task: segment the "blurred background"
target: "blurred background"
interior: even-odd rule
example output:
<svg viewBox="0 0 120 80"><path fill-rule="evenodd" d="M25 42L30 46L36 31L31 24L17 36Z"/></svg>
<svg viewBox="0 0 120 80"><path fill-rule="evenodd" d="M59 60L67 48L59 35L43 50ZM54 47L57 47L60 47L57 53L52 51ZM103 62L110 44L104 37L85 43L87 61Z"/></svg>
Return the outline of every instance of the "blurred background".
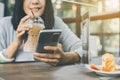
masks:
<svg viewBox="0 0 120 80"><path fill-rule="evenodd" d="M94 36L93 39L95 39L96 45L98 46L98 50L100 53L105 51L110 52L117 54L120 54L120 0L52 0L53 5L55 13L55 15L57 15L62 18L65 23L68 24L69 27L79 38L81 33L81 28L82 16L85 12L89 11L90 19L90 35ZM0 0L0 18L6 16L11 16L13 11L15 0ZM94 44L94 41L93 42Z"/></svg>

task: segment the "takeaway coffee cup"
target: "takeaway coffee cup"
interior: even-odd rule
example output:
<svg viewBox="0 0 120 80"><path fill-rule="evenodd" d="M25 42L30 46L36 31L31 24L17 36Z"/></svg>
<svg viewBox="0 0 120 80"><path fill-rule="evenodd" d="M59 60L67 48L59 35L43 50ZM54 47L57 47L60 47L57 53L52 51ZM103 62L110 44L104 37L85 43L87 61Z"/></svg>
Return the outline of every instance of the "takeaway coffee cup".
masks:
<svg viewBox="0 0 120 80"><path fill-rule="evenodd" d="M23 40L25 41L24 44L23 50L26 52L34 52L36 47L36 44L38 37L39 32L45 28L44 23L41 17L37 17L39 18L31 19L26 21L27 24L32 26L32 27L27 33L28 37L27 35L27 40Z"/></svg>

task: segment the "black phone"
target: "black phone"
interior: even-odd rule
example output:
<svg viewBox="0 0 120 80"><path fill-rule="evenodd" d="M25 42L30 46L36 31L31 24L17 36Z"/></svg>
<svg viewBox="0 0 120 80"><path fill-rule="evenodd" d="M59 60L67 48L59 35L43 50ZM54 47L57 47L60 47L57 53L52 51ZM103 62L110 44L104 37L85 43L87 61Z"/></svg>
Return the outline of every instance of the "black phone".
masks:
<svg viewBox="0 0 120 80"><path fill-rule="evenodd" d="M40 31L38 38L37 44L36 47L36 52L41 53L53 53L53 51L47 50L44 49L44 46L56 46L58 44L60 35L61 35L62 30L58 29L52 29L50 30L44 30Z"/></svg>

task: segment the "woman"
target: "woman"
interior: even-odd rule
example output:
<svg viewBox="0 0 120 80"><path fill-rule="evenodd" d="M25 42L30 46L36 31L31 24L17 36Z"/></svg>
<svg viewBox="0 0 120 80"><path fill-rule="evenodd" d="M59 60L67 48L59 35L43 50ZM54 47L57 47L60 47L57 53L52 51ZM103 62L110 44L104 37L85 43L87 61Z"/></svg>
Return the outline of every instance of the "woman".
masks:
<svg viewBox="0 0 120 80"><path fill-rule="evenodd" d="M80 57L82 54L81 47L81 43L80 39L76 36L60 18L56 16L54 16L51 0L16 0L15 5L14 12L12 17L7 17L0 20L0 62L11 62L16 61L14 62L21 61L34 61L34 58L38 60L39 61L47 63L53 65L60 65L67 64L76 63L80 61ZM26 24L25 25L25 21L31 18L33 14L31 13L31 9L36 17L41 17L43 20L45 25L45 29L62 29L62 33L59 40L62 45L58 44L56 47L50 46L45 46L44 49L54 51L54 53L53 54L49 54L41 53L43 54L37 53L27 53L23 52L23 48L22 44L23 40L23 36L27 30L28 31L33 27L31 27Z"/></svg>

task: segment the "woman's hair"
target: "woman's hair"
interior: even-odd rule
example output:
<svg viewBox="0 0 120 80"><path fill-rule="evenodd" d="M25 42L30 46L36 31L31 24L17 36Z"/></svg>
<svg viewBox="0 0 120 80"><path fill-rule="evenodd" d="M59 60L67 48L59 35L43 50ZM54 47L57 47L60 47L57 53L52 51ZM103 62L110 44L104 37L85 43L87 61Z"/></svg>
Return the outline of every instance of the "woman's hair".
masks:
<svg viewBox="0 0 120 80"><path fill-rule="evenodd" d="M46 4L45 9L41 17L44 21L45 29L51 29L54 25L54 13L52 5L51 0L46 0ZM12 21L11 19L13 26L13 28L16 30L18 26L21 19L22 18L26 15L23 9L23 6L24 0L15 0L14 13L13 11Z"/></svg>

